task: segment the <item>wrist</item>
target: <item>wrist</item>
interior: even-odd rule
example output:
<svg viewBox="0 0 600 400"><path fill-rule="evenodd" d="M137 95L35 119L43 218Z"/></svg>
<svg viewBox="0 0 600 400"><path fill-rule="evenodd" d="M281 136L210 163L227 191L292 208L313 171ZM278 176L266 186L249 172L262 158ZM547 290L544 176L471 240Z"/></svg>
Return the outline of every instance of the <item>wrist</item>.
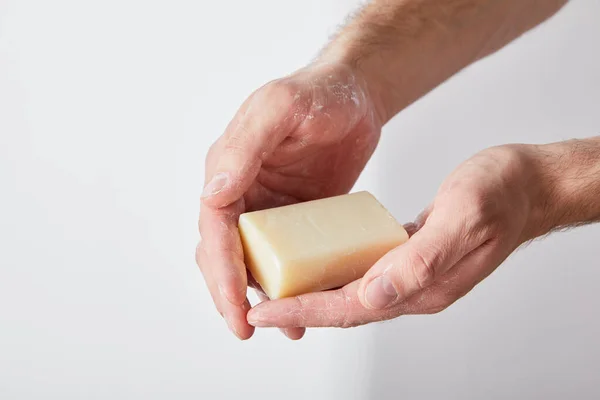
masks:
<svg viewBox="0 0 600 400"><path fill-rule="evenodd" d="M561 142L529 147L533 179L530 186L536 200L532 202L533 236L539 236L561 228L595 222L600 220L600 137L586 139Z"/></svg>
<svg viewBox="0 0 600 400"><path fill-rule="evenodd" d="M371 101L373 110L381 126L385 125L393 116L390 109L393 102L389 94L391 88L384 86L382 80L383 76L363 67L358 61L356 57L357 49L348 36L344 35L337 38L321 53L315 63L318 64L331 64L340 66L352 72L358 82L361 86L367 98Z"/></svg>
<svg viewBox="0 0 600 400"><path fill-rule="evenodd" d="M396 114L466 66L494 52L527 30L540 23L559 9L567 0L557 0L546 2L515 0L500 1L480 0L451 0L442 2L414 0L374 0L364 7L321 53L320 59L345 64L358 71L364 78L383 125Z"/></svg>

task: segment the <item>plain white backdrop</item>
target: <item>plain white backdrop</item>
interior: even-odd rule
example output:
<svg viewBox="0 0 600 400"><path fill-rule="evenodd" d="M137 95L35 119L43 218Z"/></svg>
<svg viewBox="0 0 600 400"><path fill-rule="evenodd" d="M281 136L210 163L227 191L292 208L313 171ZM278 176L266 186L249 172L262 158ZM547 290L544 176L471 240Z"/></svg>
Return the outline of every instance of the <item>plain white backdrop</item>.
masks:
<svg viewBox="0 0 600 400"><path fill-rule="evenodd" d="M600 398L597 376L600 359L598 307L600 225L554 235L518 251L496 273L442 315L409 318L350 330L310 330L303 341L291 342L274 330L259 330L250 342L238 342L215 311L194 260L197 215L202 184L204 155L247 95L267 81L285 75L311 60L357 3L349 0L262 1L125 0L85 1L1 0L0 7L0 399L359 399ZM593 0L572 1L557 17L497 54L468 69L403 112L385 128L382 144L356 187L373 191L399 220L409 221L430 201L442 180L458 163L484 147L509 142L546 142L600 134L600 2Z"/></svg>

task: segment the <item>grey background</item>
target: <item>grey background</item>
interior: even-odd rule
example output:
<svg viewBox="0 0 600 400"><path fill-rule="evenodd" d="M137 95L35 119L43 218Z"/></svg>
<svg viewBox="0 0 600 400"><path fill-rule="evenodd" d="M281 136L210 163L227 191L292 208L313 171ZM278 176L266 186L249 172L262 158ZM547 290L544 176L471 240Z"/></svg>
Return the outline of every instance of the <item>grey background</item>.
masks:
<svg viewBox="0 0 600 400"><path fill-rule="evenodd" d="M303 342L291 343L274 330L260 330L251 341L242 344L229 334L215 310L193 261L199 195L202 184L204 155L245 97L260 84L298 68L314 55L356 3L351 1L275 1L237 2L109 0L105 2L9 0L0 2L0 374L0 399L256 399L463 399L598 398L598 301L600 225L554 235L518 251L486 281L447 311L435 316L412 317L350 330L310 330ZM593 0L575 0L554 19L497 54L463 72L400 114L386 128L381 146L356 187L373 191L400 220L411 220L431 199L441 181L458 163L484 147L509 142L546 142L600 134L600 2Z"/></svg>

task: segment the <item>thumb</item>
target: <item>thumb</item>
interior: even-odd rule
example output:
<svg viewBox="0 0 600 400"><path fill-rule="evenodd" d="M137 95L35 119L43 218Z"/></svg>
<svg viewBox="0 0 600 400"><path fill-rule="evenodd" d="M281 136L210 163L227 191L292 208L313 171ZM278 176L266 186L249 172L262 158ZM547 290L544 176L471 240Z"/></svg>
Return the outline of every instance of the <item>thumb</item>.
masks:
<svg viewBox="0 0 600 400"><path fill-rule="evenodd" d="M478 247L480 243L473 240L466 240L465 229L458 223L451 225L441 223L429 218L423 227L404 244L391 251L379 260L367 273L362 279L359 289L359 298L364 307L371 309L384 309L395 305L431 284L436 278L449 270L468 253Z"/></svg>
<svg viewBox="0 0 600 400"><path fill-rule="evenodd" d="M264 159L270 155L285 138L301 122L293 115L301 115L296 112L298 97L288 85L276 81L266 85L249 98L236 115L227 128L222 138L216 143L207 159L211 165L207 165L207 182L202 195L203 202L210 206L219 208L224 207L238 200L248 189L257 177Z"/></svg>

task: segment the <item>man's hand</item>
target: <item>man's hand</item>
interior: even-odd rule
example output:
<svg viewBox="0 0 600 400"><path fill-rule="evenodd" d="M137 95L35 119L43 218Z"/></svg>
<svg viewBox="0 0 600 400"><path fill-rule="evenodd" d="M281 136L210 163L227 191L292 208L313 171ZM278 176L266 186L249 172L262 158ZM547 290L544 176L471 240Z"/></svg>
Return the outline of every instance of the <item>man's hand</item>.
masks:
<svg viewBox="0 0 600 400"><path fill-rule="evenodd" d="M348 193L378 144L381 127L377 112L363 79L347 66L339 64L318 64L302 70L288 77L269 83L252 94L241 107L224 134L210 149L206 162L206 185L203 195L199 226L202 240L197 249L196 257L217 308L226 320L231 330L241 339L248 339L255 329L246 322L246 313L251 308L246 298L248 279L237 225L240 213ZM303 329L285 330L288 337L295 339L302 337Z"/></svg>
<svg viewBox="0 0 600 400"><path fill-rule="evenodd" d="M246 298L247 277L237 225L239 215L244 212L346 193L350 190L377 145L381 126L402 109L469 64L498 49L556 12L567 0L451 0L442 2L435 0L374 0L363 8L319 56L318 62L288 77L269 83L250 96L242 106L222 137L211 148L206 161L206 182L199 225L202 241L197 250L197 259L218 310L225 318L233 332L242 339L250 338L254 328L246 322L246 313L251 308ZM384 285L390 293L399 292L395 302L432 278L428 275L418 276L424 281L396 284L393 291L385 279L369 275L367 279ZM481 251L492 252L498 257L511 246L483 242L468 256L474 259ZM434 276L444 273L454 259L447 256L425 262L440 262L439 271L425 272ZM443 215L432 220L440 211L434 210L427 220L449 231L457 226L445 226ZM341 299L349 306L360 305L354 289ZM302 337L302 328L285 331L290 338ZM423 230L412 242L419 243L427 238L430 230ZM394 315L388 311L376 313L371 310L370 319ZM265 304L264 311L289 302ZM362 302L367 288L364 283L360 289ZM333 324L330 318L324 318L322 324ZM460 250L466 252L474 243Z"/></svg>
<svg viewBox="0 0 600 400"><path fill-rule="evenodd" d="M485 150L459 166L442 185L433 203L416 221L415 232L408 242L387 254L360 279L338 290L307 294L292 298L263 302L248 313L248 320L253 326L302 327L349 327L392 318L407 314L428 314L442 311L467 293L478 283L490 274L521 244L556 228L600 220L600 139L590 139L544 146L510 145Z"/></svg>

